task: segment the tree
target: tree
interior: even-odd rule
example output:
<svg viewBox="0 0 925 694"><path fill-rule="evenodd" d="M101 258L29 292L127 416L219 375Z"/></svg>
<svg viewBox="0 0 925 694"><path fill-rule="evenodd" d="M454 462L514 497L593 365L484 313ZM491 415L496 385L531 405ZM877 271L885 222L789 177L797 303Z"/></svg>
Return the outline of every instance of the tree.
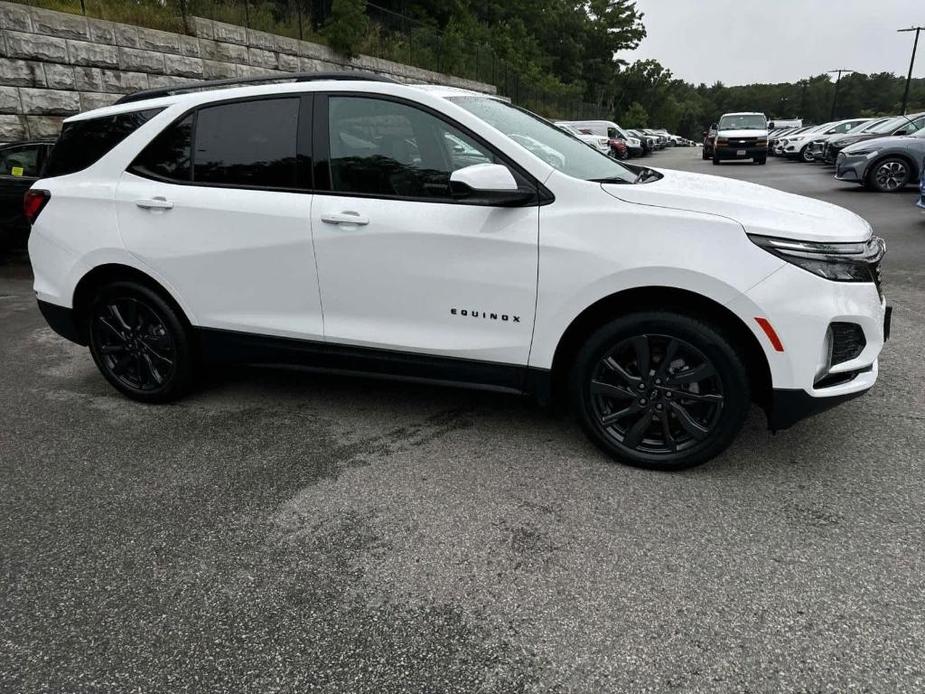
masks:
<svg viewBox="0 0 925 694"><path fill-rule="evenodd" d="M638 102L634 101L626 111L622 119L622 126L633 129L638 128L643 128L647 127L649 117L647 112L643 106Z"/></svg>
<svg viewBox="0 0 925 694"><path fill-rule="evenodd" d="M355 57L358 53L361 43L367 32L368 22L366 14L366 0L333 0L330 17L324 27L323 34L327 39L331 48L349 58Z"/></svg>

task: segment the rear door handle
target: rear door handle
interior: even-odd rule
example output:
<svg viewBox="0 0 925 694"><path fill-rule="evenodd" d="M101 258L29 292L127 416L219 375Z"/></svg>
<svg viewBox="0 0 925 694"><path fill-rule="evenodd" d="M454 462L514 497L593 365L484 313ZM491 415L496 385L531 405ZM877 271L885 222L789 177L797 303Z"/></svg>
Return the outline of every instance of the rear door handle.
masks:
<svg viewBox="0 0 925 694"><path fill-rule="evenodd" d="M369 224L370 219L356 212L350 211L345 211L340 213L331 213L321 215L321 220L326 223L340 225L356 225L361 226Z"/></svg>
<svg viewBox="0 0 925 694"><path fill-rule="evenodd" d="M146 199L136 200L135 203L139 208L146 209L159 209L168 210L173 208L174 204L162 197L155 197L150 199Z"/></svg>

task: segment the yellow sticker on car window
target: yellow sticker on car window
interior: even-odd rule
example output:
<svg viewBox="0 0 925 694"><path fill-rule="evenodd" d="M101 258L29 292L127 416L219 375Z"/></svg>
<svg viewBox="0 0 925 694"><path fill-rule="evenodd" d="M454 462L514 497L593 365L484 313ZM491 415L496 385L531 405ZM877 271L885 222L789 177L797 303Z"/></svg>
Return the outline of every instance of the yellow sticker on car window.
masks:
<svg viewBox="0 0 925 694"><path fill-rule="evenodd" d="M14 166L11 170L11 174L15 177L19 177L23 176L24 172L24 168L22 167Z"/></svg>

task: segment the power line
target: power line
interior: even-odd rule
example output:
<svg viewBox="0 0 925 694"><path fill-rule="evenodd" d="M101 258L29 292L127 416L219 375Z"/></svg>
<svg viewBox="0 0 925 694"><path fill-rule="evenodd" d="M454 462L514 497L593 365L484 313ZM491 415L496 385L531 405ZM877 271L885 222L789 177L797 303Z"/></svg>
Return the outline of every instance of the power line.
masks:
<svg viewBox="0 0 925 694"><path fill-rule="evenodd" d="M911 59L904 93L902 109L902 114L905 115L907 110L908 100L911 82L917 47L920 32L925 30L925 27L920 26L916 26L898 30L898 33L915 31L915 37Z"/></svg>

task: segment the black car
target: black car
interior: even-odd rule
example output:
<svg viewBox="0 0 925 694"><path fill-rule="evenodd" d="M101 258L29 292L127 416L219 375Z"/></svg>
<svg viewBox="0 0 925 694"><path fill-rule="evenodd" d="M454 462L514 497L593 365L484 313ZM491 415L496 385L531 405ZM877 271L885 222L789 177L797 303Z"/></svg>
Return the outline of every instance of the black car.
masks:
<svg viewBox="0 0 925 694"><path fill-rule="evenodd" d="M23 195L40 176L40 171L54 142L46 141L30 141L13 144L0 145L0 249L20 248L25 246L29 231L29 225L23 214Z"/></svg>
<svg viewBox="0 0 925 694"><path fill-rule="evenodd" d="M897 116L882 121L878 124L862 130L856 133L848 133L828 141L823 152L824 163L834 164L840 151L850 145L865 141L884 137L909 135L925 127L925 112L902 116Z"/></svg>

